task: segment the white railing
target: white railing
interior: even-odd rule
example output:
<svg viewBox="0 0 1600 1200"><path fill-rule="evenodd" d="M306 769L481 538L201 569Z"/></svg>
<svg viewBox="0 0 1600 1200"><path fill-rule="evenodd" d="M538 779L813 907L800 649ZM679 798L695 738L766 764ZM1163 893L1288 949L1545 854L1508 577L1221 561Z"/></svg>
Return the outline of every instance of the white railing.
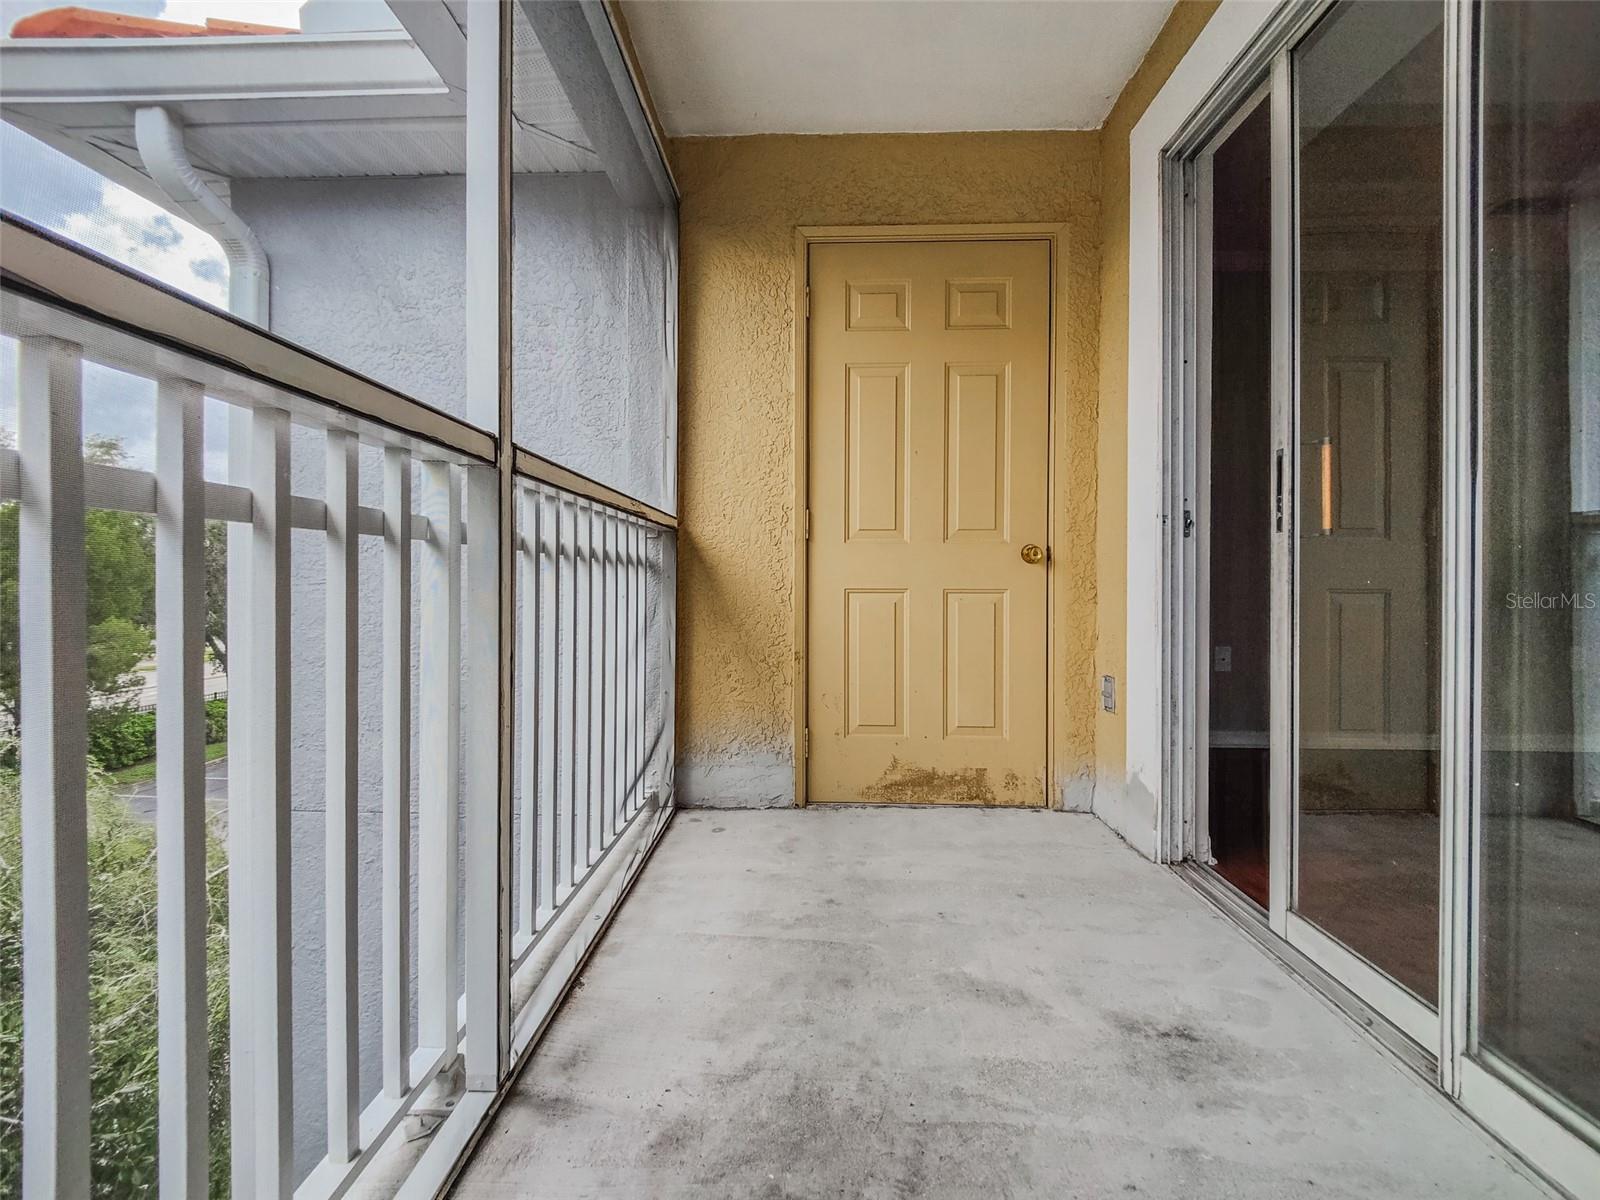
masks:
<svg viewBox="0 0 1600 1200"><path fill-rule="evenodd" d="M23 1005L22 1191L29 1197L88 1195L91 1138L84 513L99 506L153 516L156 562L159 1161L162 1197L212 1195L208 1118L206 780L204 746L205 521L228 522L230 1186L233 1197L338 1197L368 1178L403 1179L402 1194L430 1195L443 1184L583 959L662 828L670 809L675 536L671 517L523 453L499 456L486 434L153 288L148 323L112 326L28 287L9 223L2 331L19 345L18 443L0 454L0 500L19 504ZM154 470L84 462L82 377L88 360L155 382ZM296 817L314 783L322 804L324 871L315 896L295 891ZM228 482L203 478L208 399L227 405ZM327 1105L314 1162L305 1161L308 1073ZM303 903L322 910L321 955L295 943L293 917ZM378 997L363 994L360 949L370 936L381 943ZM309 986L326 994L320 1031L296 1019L296 994ZM371 801L380 814L376 878L358 850ZM320 746L290 738L298 716L320 707ZM110 294L132 282L108 266L76 255ZM364 884L380 886L378 930L362 924ZM516 612L514 654L501 653L502 605ZM512 578L501 578L500 529L514 538ZM496 736L502 693L515 696L508 737ZM486 1012L503 1025L474 1041L470 1023ZM424 1128L448 1111L429 1139L406 1139L405 1122ZM375 1094L362 1093L363 1065L382 1077ZM303 1047L322 1040L327 1050L308 1070ZM512 808L502 808L501 779L511 773ZM71 254L27 241L22 253ZM516 688L499 686L509 661Z"/></svg>

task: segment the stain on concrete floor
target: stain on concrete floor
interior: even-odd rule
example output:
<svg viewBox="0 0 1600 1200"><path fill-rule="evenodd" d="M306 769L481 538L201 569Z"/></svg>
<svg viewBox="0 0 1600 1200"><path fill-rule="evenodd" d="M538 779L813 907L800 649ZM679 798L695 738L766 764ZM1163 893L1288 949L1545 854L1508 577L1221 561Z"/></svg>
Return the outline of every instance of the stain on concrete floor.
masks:
<svg viewBox="0 0 1600 1200"><path fill-rule="evenodd" d="M520 1197L1182 1197L1186 1200L1413 1197L1510 1200L1546 1196L1490 1139L1297 982L1174 875L1141 859L1090 816L1020 811L834 809L680 814L588 968L453 1193L462 1200Z"/></svg>

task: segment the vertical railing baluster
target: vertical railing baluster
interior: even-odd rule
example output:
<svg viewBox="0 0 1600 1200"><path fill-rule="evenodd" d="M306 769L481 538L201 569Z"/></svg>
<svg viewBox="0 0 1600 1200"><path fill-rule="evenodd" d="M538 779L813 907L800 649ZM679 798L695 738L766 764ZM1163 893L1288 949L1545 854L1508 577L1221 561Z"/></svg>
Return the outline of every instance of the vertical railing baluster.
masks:
<svg viewBox="0 0 1600 1200"><path fill-rule="evenodd" d="M557 820L559 785L559 714L560 648L558 635L561 603L560 582L561 530L559 495L536 492L540 512L538 554L539 585L541 592L540 619L537 635L540 693L538 738L540 766L536 805L538 840L536 928L541 926L555 907L557 882Z"/></svg>
<svg viewBox="0 0 1600 1200"><path fill-rule="evenodd" d="M607 631L607 708L603 719L607 732L608 785L603 820L609 832L607 845L614 841L619 830L617 797L622 788L622 772L620 760L621 730L617 720L619 706L622 630L619 622L621 595L620 555L622 526L616 514L609 514L607 519L608 541L607 592L608 600L604 621Z"/></svg>
<svg viewBox="0 0 1600 1200"><path fill-rule="evenodd" d="M610 682L610 710L607 716L607 723L610 730L610 755L612 786L607 801L609 822L613 840L621 827L621 797L625 786L621 752L623 744L621 665L625 660L622 647L624 634L621 618L623 589L622 555L624 526L621 519L615 516L610 520L611 540L611 604L608 610L607 623L611 630L609 674Z"/></svg>
<svg viewBox="0 0 1600 1200"><path fill-rule="evenodd" d="M575 503L563 496L559 501L561 537L558 547L557 568L564 580L560 585L560 607L557 643L562 681L559 730L561 753L566 760L561 774L559 806L556 813L558 878L555 904L563 902L574 883L573 864L572 814L577 800L576 714L577 660L578 631L576 626L577 534L578 517Z"/></svg>
<svg viewBox="0 0 1600 1200"><path fill-rule="evenodd" d="M257 806L255 781L250 766L253 697L243 682L248 674L250 636L251 554L252 529L248 520L230 522L227 530L226 639L229 684L228 759L228 805L233 815L228 823L229 946L248 944L252 896L249 813ZM249 954L229 952L230 1195L247 1197L253 1191L255 1175L254 995ZM251 487L252 413L237 404L228 408L228 472L231 483L247 490Z"/></svg>
<svg viewBox="0 0 1600 1200"><path fill-rule="evenodd" d="M521 767L520 771L519 885L516 931L523 938L532 938L538 927L537 857L539 853L538 797L540 770L540 656L539 651L541 584L541 505L537 489L531 485L519 485L518 503L519 529L517 600L521 621L519 636Z"/></svg>
<svg viewBox="0 0 1600 1200"><path fill-rule="evenodd" d="M629 795L624 810L630 817L637 807L640 785L638 754L639 737L643 721L637 682L642 650L638 635L642 596L640 586L639 558L640 534L638 523L630 518L628 533L629 544L628 563L633 599L628 619L629 666L628 691L628 705L630 717L630 733L628 751L628 776L630 783Z"/></svg>
<svg viewBox="0 0 1600 1200"><path fill-rule="evenodd" d="M254 810L246 818L249 828L249 914L254 930L242 951L253 960L251 1020L254 1028L255 1184L251 1194L259 1198L291 1196L293 1184L293 1121L289 787L290 677L289 667L290 559L289 417L285 411L262 408L251 412L252 529L250 543L249 656L241 686L251 694L250 764Z"/></svg>
<svg viewBox="0 0 1600 1200"><path fill-rule="evenodd" d="M634 794L634 807L636 812L643 804L645 787L646 757L648 747L646 721L646 695L648 664L648 595L649 581L648 534L644 524L635 522L636 561L635 570L638 583L639 602L636 606L635 709L638 718L635 729L635 747L633 773L636 783Z"/></svg>
<svg viewBox="0 0 1600 1200"><path fill-rule="evenodd" d="M326 432L325 472L326 530L325 822L327 1090L328 1161L338 1164L352 1162L360 1148L359 1139L358 818L359 538L359 441L353 433L332 428Z"/></svg>
<svg viewBox="0 0 1600 1200"><path fill-rule="evenodd" d="M500 669L500 537L512 531L499 529L499 476L486 466L466 470L467 512L467 611L465 652L468 675L465 846L466 875L465 902L466 1026L464 1040L466 1086L473 1091L492 1092L498 1087L504 1062L502 1040L509 1025L510 985L509 949L499 937L503 921L510 916L504 889L509 886L509 830L508 793L500 789L499 736L500 690L494 684ZM530 885L525 876L524 895Z"/></svg>
<svg viewBox="0 0 1600 1200"><path fill-rule="evenodd" d="M588 821L593 779L591 688L593 626L591 604L593 507L588 501L580 501L577 518L578 528L576 546L577 585L575 591L577 602L574 625L575 708L574 713L575 806L571 814L572 876L575 885L588 868Z"/></svg>
<svg viewBox="0 0 1600 1200"><path fill-rule="evenodd" d="M411 459L405 448L389 446L384 454L384 562L382 749L382 1047L384 1094L398 1100L408 1091L410 1075L410 923L411 556L410 519L412 508Z"/></svg>
<svg viewBox="0 0 1600 1200"><path fill-rule="evenodd" d="M632 635L632 612L635 599L635 582L632 575L632 519L625 516L620 520L620 539L619 568L623 582L624 603L619 616L621 656L619 689L620 693L620 754L623 785L619 799L619 824L627 822L629 814L629 801L633 784L631 766L634 719L631 691Z"/></svg>
<svg viewBox="0 0 1600 1200"><path fill-rule="evenodd" d="M23 1013L22 1194L31 1197L83 1197L89 1195L89 956L86 787L86 578L80 351L75 346L41 338L24 338L18 349L20 489L18 587L21 728L22 940Z"/></svg>
<svg viewBox="0 0 1600 1200"><path fill-rule="evenodd" d="M618 827L628 820L628 799L632 788L631 755L633 720L631 708L631 666L633 650L631 642L631 620L634 586L631 570L632 554L632 517L624 516L619 519L619 573L621 578L622 602L619 612L619 753L622 784L618 799Z"/></svg>
<svg viewBox="0 0 1600 1200"><path fill-rule="evenodd" d="M197 383L163 378L157 388L155 485L156 659L162 670L156 721L159 1124L159 1192L163 1200L208 1196L208 1064L206 835L203 674L205 595L202 393Z"/></svg>
<svg viewBox="0 0 1600 1200"><path fill-rule="evenodd" d="M457 1046L458 946L460 679L461 600L460 575L462 548L460 483L456 469L446 462L429 461L421 466L420 511L431 529L422 551L418 677L419 791L418 936L419 1044L452 1055Z"/></svg>
<svg viewBox="0 0 1600 1200"><path fill-rule="evenodd" d="M591 512L593 544L591 562L594 579L591 594L591 644L594 657L591 672L590 739L593 764L589 805L588 861L598 861L605 847L604 805L611 774L607 769L606 754L606 672L609 625L606 619L608 558L607 550L608 512L597 506Z"/></svg>

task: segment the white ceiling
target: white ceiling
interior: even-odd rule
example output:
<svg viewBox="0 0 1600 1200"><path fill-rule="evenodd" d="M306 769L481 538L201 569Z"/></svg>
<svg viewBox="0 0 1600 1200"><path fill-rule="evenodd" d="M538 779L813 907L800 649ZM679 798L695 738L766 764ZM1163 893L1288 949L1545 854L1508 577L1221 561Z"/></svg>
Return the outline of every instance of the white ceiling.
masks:
<svg viewBox="0 0 1600 1200"><path fill-rule="evenodd" d="M1164 22L1173 0L626 0L625 16L660 118L671 136L773 133L917 132L972 130L1097 128Z"/></svg>

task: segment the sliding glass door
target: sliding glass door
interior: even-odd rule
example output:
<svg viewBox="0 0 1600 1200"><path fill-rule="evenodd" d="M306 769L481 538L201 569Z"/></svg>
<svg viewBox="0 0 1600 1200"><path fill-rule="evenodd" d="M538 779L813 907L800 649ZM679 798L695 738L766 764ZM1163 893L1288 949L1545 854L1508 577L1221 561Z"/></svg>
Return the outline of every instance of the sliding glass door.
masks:
<svg viewBox="0 0 1600 1200"><path fill-rule="evenodd" d="M1188 789L1193 850L1214 895L1243 920L1262 923L1408 1039L1407 1059L1434 1065L1437 1083L1571 1193L1600 1196L1600 48L1600 4L1343 1L1284 6L1273 30L1173 141L1170 204L1182 291L1170 332L1182 396L1172 434L1184 474L1168 494L1185 509L1168 545L1187 604L1174 686L1194 693L1172 774Z"/></svg>
<svg viewBox="0 0 1600 1200"><path fill-rule="evenodd" d="M1294 859L1289 936L1343 980L1369 994L1394 1023L1431 1043L1438 992L1440 847L1441 250L1443 221L1443 7L1437 3L1352 3L1335 7L1292 52L1291 67L1295 115L1297 315L1293 443L1298 451L1291 644L1295 652Z"/></svg>

